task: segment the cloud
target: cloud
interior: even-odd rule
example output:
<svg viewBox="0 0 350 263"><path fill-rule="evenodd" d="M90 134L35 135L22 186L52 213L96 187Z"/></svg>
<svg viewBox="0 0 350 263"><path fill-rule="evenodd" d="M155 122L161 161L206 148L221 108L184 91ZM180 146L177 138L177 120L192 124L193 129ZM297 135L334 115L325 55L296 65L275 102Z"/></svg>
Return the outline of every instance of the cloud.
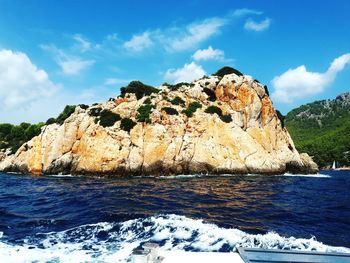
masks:
<svg viewBox="0 0 350 263"><path fill-rule="evenodd" d="M190 48L196 47L198 45L202 42L219 33L221 27L228 23L227 19L215 17L214 18L210 18L199 22L190 24L184 28L179 28L175 29L176 33L176 37L171 37L171 36L166 39L166 47L168 51L181 51L186 50Z"/></svg>
<svg viewBox="0 0 350 263"><path fill-rule="evenodd" d="M95 60L93 60L83 59L77 56L71 55L70 55L65 51L56 47L57 46L51 45L40 45L41 48L53 54L54 58L56 62L60 67L62 71L65 75L77 75L82 71L95 64Z"/></svg>
<svg viewBox="0 0 350 263"><path fill-rule="evenodd" d="M269 18L265 18L265 19L259 22L257 22L251 19L248 19L245 24L244 27L246 30L256 31L259 32L268 29L271 23L271 19Z"/></svg>
<svg viewBox="0 0 350 263"><path fill-rule="evenodd" d="M261 11L245 8L232 10L221 16L209 17L205 19L197 21L194 21L188 24L171 26L163 28L150 29L140 34L133 35L130 40L128 40L123 43L123 47L128 50L134 52L141 52L151 47L163 48L168 52L179 52L197 48L204 42L217 35L220 34L222 28L228 25L233 21L249 15L262 15ZM250 23L255 23L255 28L259 27L260 24L253 21ZM269 18L267 21L263 21L263 23L270 23Z"/></svg>
<svg viewBox="0 0 350 263"><path fill-rule="evenodd" d="M331 84L334 80L337 74L344 69L345 65L350 63L350 53L347 53L333 60L327 71L323 73L307 71L306 67L302 65L294 69L290 69L284 73L279 76L277 76L272 80L272 84L274 89L272 96L273 100L284 103L291 103L296 100L323 92L327 85Z"/></svg>
<svg viewBox="0 0 350 263"><path fill-rule="evenodd" d="M75 75L79 74L82 70L84 70L89 67L93 65L96 62L93 60L84 60L80 58L74 57L61 57L63 58L58 58L57 61L58 64L61 68L64 74L69 75Z"/></svg>
<svg viewBox="0 0 350 263"><path fill-rule="evenodd" d="M130 80L123 79L113 78L107 78L104 83L104 85L108 86L109 85L125 84L130 82Z"/></svg>
<svg viewBox="0 0 350 263"><path fill-rule="evenodd" d="M263 12L251 9L245 8L241 8L243 9L237 9L232 12L231 11L231 15L236 17L240 17L248 15L261 15L262 13Z"/></svg>
<svg viewBox="0 0 350 263"><path fill-rule="evenodd" d="M73 38L78 44L77 48L83 53L87 51L91 50L92 46L90 42L81 35L79 34L75 34L73 37Z"/></svg>
<svg viewBox="0 0 350 263"><path fill-rule="evenodd" d="M176 69L168 69L165 74L164 78L168 81L170 81L174 83L185 82L190 82L196 79L200 78L206 74L205 70L199 65L194 62L189 63L191 64L185 64L182 68Z"/></svg>
<svg viewBox="0 0 350 263"><path fill-rule="evenodd" d="M125 48L130 51L136 52L140 52L152 46L153 44L153 42L150 37L150 33L148 32L144 32L144 33L137 35L133 35L131 39L123 44L124 48Z"/></svg>
<svg viewBox="0 0 350 263"><path fill-rule="evenodd" d="M213 49L212 46L210 46L206 49L200 49L195 52L192 56L193 59L197 61L203 60L204 61L210 60L223 61L225 60L224 51L223 51L219 49Z"/></svg>
<svg viewBox="0 0 350 263"><path fill-rule="evenodd" d="M0 52L0 101L5 109L13 109L24 108L34 101L40 98L47 98L52 96L59 90L59 85L54 84L49 78L48 74L44 70L36 68L38 67L32 63L26 54L19 52L15 52L11 50L2 49Z"/></svg>

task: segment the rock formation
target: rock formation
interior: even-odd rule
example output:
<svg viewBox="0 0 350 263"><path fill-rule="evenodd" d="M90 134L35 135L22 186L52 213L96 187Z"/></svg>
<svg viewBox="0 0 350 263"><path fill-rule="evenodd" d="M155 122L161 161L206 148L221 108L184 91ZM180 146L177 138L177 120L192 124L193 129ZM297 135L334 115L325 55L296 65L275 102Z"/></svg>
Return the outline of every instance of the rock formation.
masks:
<svg viewBox="0 0 350 263"><path fill-rule="evenodd" d="M40 135L25 143L16 153L0 161L0 170L38 174L62 174L161 175L199 173L255 173L274 174L287 172L302 173L317 173L317 166L308 155L298 153L289 134L275 110L265 88L249 76L232 73L221 77L217 76L205 77L190 84L172 86L166 85L159 86L159 92L154 92L137 99L134 93L128 93L107 102L85 107L77 106L74 113L66 119L62 125L54 124L44 126ZM96 113L104 110L117 114L122 118L126 118L134 124L129 130L121 128L121 121L117 120L110 126L101 124ZM141 106L150 105L149 120L142 120L139 115ZM197 102L197 107L190 114L184 114L192 102ZM218 112L209 111L211 105ZM174 99L182 102L175 104Z"/></svg>

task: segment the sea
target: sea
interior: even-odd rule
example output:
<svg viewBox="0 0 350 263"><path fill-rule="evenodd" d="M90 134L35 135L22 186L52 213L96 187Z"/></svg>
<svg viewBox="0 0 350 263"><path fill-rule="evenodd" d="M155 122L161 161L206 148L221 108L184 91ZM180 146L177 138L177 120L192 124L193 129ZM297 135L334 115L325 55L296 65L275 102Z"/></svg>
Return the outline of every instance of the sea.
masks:
<svg viewBox="0 0 350 263"><path fill-rule="evenodd" d="M62 175L40 176L0 173L0 262L131 262L131 252L147 242L158 243L163 250L235 252L237 247L245 247L350 253L350 171L321 171L315 175L224 175L216 176L204 175L157 177L90 177Z"/></svg>

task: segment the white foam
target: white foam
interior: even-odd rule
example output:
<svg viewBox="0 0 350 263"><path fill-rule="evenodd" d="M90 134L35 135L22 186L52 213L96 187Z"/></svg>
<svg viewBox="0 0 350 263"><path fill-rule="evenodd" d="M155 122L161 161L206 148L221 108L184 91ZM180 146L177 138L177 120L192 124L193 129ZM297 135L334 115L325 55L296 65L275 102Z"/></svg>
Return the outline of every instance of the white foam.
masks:
<svg viewBox="0 0 350 263"><path fill-rule="evenodd" d="M70 174L51 174L46 176L53 177L65 178L68 177L76 177Z"/></svg>
<svg viewBox="0 0 350 263"><path fill-rule="evenodd" d="M86 225L60 232L54 232L40 235L41 237L30 237L24 241L23 245L10 244L2 239L0 243L0 257L3 262L45 262L49 261L62 262L126 262L130 257L131 251L144 243L151 241L161 243L161 250L182 251L194 251L211 252L218 251L224 246L231 251L235 251L237 246L246 247L273 248L277 249L312 250L327 252L337 252L350 253L350 248L328 246L318 241L314 238L307 239L303 238L285 237L273 232L255 235L246 233L237 229L220 228L216 225L178 215L162 215L148 218L131 220L120 223L102 223Z"/></svg>
<svg viewBox="0 0 350 263"><path fill-rule="evenodd" d="M159 176L155 178L162 179L178 179L195 178L208 176L209 178L209 175L205 174L187 174L189 175L184 174L180 174L178 175L161 176Z"/></svg>
<svg viewBox="0 0 350 263"><path fill-rule="evenodd" d="M320 178L331 178L331 176L329 175L317 173L318 174L296 174L284 173L286 174L278 175L277 176L297 177L303 177Z"/></svg>

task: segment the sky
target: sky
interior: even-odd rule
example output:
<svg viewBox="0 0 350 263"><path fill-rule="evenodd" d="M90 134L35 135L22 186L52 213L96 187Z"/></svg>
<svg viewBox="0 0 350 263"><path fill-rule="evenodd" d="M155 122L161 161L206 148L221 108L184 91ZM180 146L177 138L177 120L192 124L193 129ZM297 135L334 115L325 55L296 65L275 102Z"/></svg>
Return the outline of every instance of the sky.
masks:
<svg viewBox="0 0 350 263"><path fill-rule="evenodd" d="M231 66L267 85L275 107L284 114L299 105L323 99L333 99L341 92L350 92L350 1L340 0L277 1L273 0L224 0L208 1L190 0L165 1L59 0L0 0L0 122L19 123L24 121L36 123L58 115L67 104L89 104L105 101L120 94L120 87L125 86L132 80L138 80L151 85L159 85L165 82L172 83L197 79L205 75L210 75L224 66Z"/></svg>

